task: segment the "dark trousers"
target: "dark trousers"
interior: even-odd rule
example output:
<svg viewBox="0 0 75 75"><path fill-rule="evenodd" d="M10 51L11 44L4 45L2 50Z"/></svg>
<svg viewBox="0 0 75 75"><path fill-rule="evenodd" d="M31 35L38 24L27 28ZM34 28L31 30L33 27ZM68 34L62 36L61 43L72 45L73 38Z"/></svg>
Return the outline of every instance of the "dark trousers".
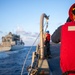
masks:
<svg viewBox="0 0 75 75"><path fill-rule="evenodd" d="M45 41L45 49L44 53L45 51L45 56L47 56L51 55L50 46L50 42L49 41Z"/></svg>

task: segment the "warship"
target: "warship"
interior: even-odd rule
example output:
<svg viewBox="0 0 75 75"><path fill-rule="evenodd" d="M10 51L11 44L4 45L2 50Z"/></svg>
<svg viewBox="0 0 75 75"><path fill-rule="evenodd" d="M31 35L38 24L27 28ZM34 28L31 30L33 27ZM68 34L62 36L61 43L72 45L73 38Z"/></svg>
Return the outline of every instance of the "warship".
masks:
<svg viewBox="0 0 75 75"><path fill-rule="evenodd" d="M3 37L2 36L2 41L0 45L0 52L5 51L15 50L19 49L24 48L24 43L20 37L20 35L12 34L10 31L8 34Z"/></svg>

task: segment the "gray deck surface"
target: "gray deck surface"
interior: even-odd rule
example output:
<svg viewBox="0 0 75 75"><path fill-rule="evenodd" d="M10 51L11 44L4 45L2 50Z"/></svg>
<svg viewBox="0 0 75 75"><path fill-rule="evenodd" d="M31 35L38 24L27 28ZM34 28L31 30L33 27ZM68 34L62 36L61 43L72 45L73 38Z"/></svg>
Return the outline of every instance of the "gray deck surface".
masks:
<svg viewBox="0 0 75 75"><path fill-rule="evenodd" d="M62 75L62 73L60 67L60 44L55 44L51 45L51 52L52 58L50 59L48 59L48 61L51 73L53 74L51 75Z"/></svg>

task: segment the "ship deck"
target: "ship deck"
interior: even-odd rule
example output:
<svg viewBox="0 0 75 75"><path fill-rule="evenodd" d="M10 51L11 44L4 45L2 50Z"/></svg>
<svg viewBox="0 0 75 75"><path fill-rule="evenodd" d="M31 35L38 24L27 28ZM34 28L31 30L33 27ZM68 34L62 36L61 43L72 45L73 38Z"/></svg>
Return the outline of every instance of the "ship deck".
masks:
<svg viewBox="0 0 75 75"><path fill-rule="evenodd" d="M50 47L51 54L52 58L48 58L42 59L44 60L39 59L39 61L38 65L39 63L38 68L39 68L38 71L38 75L43 75L41 74L48 75L62 75L62 73L60 67L60 44L51 44Z"/></svg>
<svg viewBox="0 0 75 75"><path fill-rule="evenodd" d="M52 58L47 60L49 61L48 62L50 71L50 75L62 75L62 73L60 67L60 44L51 44L51 48L50 46Z"/></svg>

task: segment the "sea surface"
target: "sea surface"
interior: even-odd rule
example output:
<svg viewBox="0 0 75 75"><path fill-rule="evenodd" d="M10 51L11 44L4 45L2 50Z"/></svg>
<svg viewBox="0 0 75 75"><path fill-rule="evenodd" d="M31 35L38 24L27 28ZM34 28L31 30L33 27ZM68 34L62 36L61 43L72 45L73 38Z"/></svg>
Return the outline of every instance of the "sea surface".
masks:
<svg viewBox="0 0 75 75"><path fill-rule="evenodd" d="M24 60L25 60L29 50L31 50L31 51L27 59L26 63L24 67L24 70L23 75L27 75L28 71L27 73L27 67L31 64L32 56L32 51L33 53L36 49L36 46L34 46L31 48L32 47L30 46L25 46L23 49L10 51L6 52L0 52L0 75L21 75L21 71L23 66ZM59 55L60 51L60 46L58 43L57 45L53 44L54 45L51 45L50 49L51 47L51 53L52 57L49 61L49 64L50 70L52 74L53 75L61 75L62 74L61 71L59 61L60 60L59 57L60 53Z"/></svg>
<svg viewBox="0 0 75 75"><path fill-rule="evenodd" d="M26 46L22 49L18 50L13 51L15 50L6 52L0 52L0 75L21 75L21 72L23 64L28 52L29 51L31 47L30 46ZM31 63L32 53L36 48L37 47L33 46L31 51L27 59L24 69L23 75L27 75L27 65L28 67Z"/></svg>

